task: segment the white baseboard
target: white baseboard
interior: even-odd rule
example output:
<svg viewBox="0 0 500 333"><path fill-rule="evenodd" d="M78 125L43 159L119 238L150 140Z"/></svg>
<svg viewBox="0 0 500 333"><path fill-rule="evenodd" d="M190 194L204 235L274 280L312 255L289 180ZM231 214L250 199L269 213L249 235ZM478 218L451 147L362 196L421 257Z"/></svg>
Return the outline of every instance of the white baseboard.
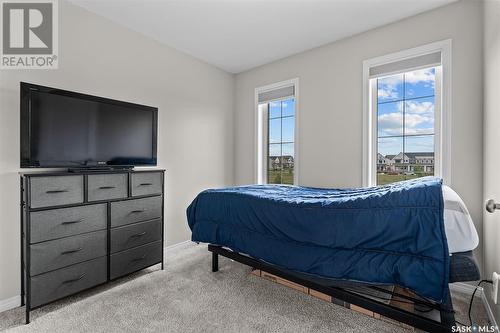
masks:
<svg viewBox="0 0 500 333"><path fill-rule="evenodd" d="M165 262L169 261L168 260L168 252L174 250L179 250L179 249L195 244L190 240L186 240L188 241L185 241L168 246L164 247L164 252Z"/></svg>
<svg viewBox="0 0 500 333"><path fill-rule="evenodd" d="M492 325L493 326L498 328L498 326L495 317L489 303L483 288L483 290L481 293L481 298L482 300L488 315L488 317ZM498 330L499 329L495 330L498 331Z"/></svg>
<svg viewBox="0 0 500 333"><path fill-rule="evenodd" d="M19 295L7 299L1 300L0 301L0 312L3 312L20 306L21 302L21 299Z"/></svg>
<svg viewBox="0 0 500 333"><path fill-rule="evenodd" d="M166 252L168 250L172 250L176 248L182 247L193 243L191 240L187 240L185 241L168 246L164 247L164 252Z"/></svg>
<svg viewBox="0 0 500 333"><path fill-rule="evenodd" d="M493 327L498 327L497 323L490 305L483 287L478 287L475 297L480 297L485 308L490 322ZM450 284L450 289L456 291L460 292L465 293L471 296L477 286L465 283L458 282L460 283L456 283Z"/></svg>

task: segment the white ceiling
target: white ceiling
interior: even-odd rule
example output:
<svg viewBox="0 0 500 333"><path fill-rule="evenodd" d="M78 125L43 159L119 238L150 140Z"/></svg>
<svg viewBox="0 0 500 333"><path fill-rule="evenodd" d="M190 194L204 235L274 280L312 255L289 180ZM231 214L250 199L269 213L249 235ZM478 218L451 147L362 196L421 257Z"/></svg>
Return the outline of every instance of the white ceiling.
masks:
<svg viewBox="0 0 500 333"><path fill-rule="evenodd" d="M113 21L218 67L232 73L237 73L310 49L420 13L456 1L453 0L205 0L70 0L76 4Z"/></svg>

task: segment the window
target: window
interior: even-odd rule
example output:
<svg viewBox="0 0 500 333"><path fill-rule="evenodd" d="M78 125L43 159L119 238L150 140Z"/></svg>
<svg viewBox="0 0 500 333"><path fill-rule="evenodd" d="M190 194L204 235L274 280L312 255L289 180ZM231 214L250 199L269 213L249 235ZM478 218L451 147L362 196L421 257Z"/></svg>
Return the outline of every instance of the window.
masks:
<svg viewBox="0 0 500 333"><path fill-rule="evenodd" d="M286 184L290 185L297 184L297 148L296 144L297 140L297 97L298 79L282 82L272 85L256 89L257 129L257 182L263 184Z"/></svg>
<svg viewBox="0 0 500 333"><path fill-rule="evenodd" d="M450 74L451 41L447 40L365 61L363 65L364 81L364 110L363 182L364 186L382 185L404 180L433 175L444 178L445 184L450 178L449 166L450 140L449 136Z"/></svg>
<svg viewBox="0 0 500 333"><path fill-rule="evenodd" d="M435 133L436 76L440 71L440 67L430 67L374 79L377 91L376 101L377 117L377 154L384 157L384 162L377 165L376 185L383 185L398 181L434 175L435 145L434 141ZM425 162L428 157L430 165Z"/></svg>

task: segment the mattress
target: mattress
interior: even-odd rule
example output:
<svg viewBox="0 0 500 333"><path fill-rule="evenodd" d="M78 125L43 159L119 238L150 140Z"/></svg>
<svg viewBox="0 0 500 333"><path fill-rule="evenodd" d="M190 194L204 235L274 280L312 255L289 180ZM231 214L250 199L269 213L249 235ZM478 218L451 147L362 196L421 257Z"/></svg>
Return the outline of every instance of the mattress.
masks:
<svg viewBox="0 0 500 333"><path fill-rule="evenodd" d="M473 250L479 245L479 238L471 217L465 204L458 194L454 190L444 184L442 188L443 193L444 207L444 218L445 232L450 253L464 252Z"/></svg>
<svg viewBox="0 0 500 333"><path fill-rule="evenodd" d="M199 194L187 209L188 223L192 231L192 240L224 246L283 268L303 273L327 278L384 285L399 285L437 302L446 301L449 278L450 260L444 225L444 204L441 180L432 177L417 179L379 187L351 189L323 189L268 185L257 185L207 190Z"/></svg>

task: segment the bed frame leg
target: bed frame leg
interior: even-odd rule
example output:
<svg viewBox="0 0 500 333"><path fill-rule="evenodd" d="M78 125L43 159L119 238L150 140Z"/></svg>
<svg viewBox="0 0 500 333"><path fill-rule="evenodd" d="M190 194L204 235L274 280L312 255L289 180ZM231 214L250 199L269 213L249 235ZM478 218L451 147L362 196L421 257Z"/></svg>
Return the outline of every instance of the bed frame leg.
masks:
<svg viewBox="0 0 500 333"><path fill-rule="evenodd" d="M217 272L219 270L218 259L218 254L214 252L212 252L212 272Z"/></svg>

